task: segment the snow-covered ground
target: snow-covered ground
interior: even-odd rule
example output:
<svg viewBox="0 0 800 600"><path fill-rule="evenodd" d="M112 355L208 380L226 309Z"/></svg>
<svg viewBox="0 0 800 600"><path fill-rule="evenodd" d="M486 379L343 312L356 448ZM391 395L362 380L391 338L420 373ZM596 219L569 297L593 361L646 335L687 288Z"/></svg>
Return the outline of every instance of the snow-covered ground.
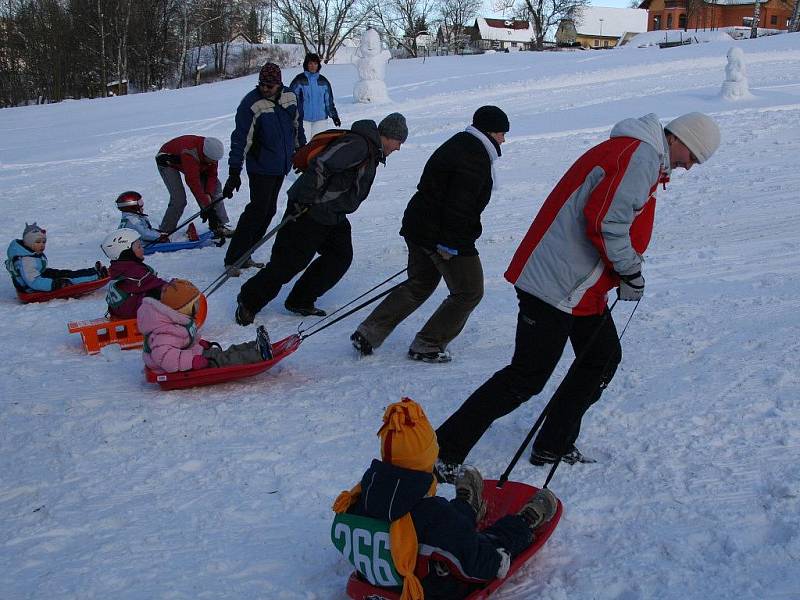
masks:
<svg viewBox="0 0 800 600"><path fill-rule="evenodd" d="M409 119L410 139L379 173L370 198L352 218L356 255L351 270L319 304L334 309L406 265L399 220L429 154L446 138L465 127L477 106L496 103L509 113L512 128L498 165L501 186L483 215L484 234L478 244L486 274L486 296L452 346L451 365L416 364L404 356L412 336L444 296L443 289L394 333L373 357L357 360L347 338L363 315L356 315L305 341L297 352L265 375L235 383L165 394L143 380L140 353L107 348L100 356L87 357L65 323L103 314L103 295L37 305L20 305L7 278L0 285L0 595L4 598L281 598L342 599L349 567L330 543L331 501L354 482L378 451L376 433L384 405L407 395L420 401L437 425L511 356L516 315L514 291L501 274L548 191L577 156L604 138L618 119L655 112L665 120L692 109L711 113L722 126L723 145L708 164L675 174L666 191L660 191L654 238L646 259L647 292L623 340L625 357L614 382L586 418L579 446L599 463L559 468L551 487L565 503L565 514L552 539L528 566L503 587L498 599L800 598L800 370L800 214L798 207L800 136L800 33L738 42L714 42L687 47L589 53L519 53L393 61L387 67L389 106L354 105L350 96L357 71L350 65L326 66L344 124L401 110ZM174 135L195 133L228 139L237 103L255 82L253 77L188 89L0 111L1 240L20 236L24 223L36 220L48 230L48 256L53 267L84 267L101 258L98 242L119 223L114 198L128 188L142 192L148 212L159 220L168 200L152 159L159 145ZM544 393L494 425L474 450L470 459L490 478L502 472L568 365L569 351ZM203 287L221 272L223 249L211 248L148 258L162 276L185 276ZM240 281L232 280L212 296L204 337L228 344L252 337L254 329L235 326L232 316ZM730 45L744 49L753 98L735 104L718 96ZM281 307L287 289L257 317L278 339L297 330L298 320ZM522 460L512 477L541 486L547 472ZM248 196L247 181L228 209L237 216ZM613 316L621 327L633 307L620 303Z"/></svg>

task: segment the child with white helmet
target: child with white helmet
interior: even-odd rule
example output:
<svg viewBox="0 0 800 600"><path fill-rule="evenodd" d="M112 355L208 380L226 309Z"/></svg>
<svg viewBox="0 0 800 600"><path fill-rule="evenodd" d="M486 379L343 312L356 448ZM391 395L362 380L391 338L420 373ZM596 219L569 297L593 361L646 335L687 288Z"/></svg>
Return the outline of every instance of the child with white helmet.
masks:
<svg viewBox="0 0 800 600"><path fill-rule="evenodd" d="M144 203L141 194L135 191L126 191L119 195L116 200L116 206L122 213L121 220L119 226L120 229L126 228L136 230L140 235L143 241L153 243L162 243L170 241L168 235L157 229L153 228L148 218L147 214L143 212Z"/></svg>
<svg viewBox="0 0 800 600"><path fill-rule="evenodd" d="M15 287L22 292L49 292L73 285L97 280L108 276L108 270L98 260L94 267L78 270L56 269L48 268L48 260L44 252L46 244L46 230L34 223L26 225L21 239L16 239L11 242L7 250L7 258L5 265L12 278Z"/></svg>
<svg viewBox="0 0 800 600"><path fill-rule="evenodd" d="M269 338L263 326L258 327L255 340L231 346L224 351L219 344L201 338L195 322L196 306L201 294L190 281L174 278L163 287L160 300L145 296L137 313L137 325L144 338L143 359L148 368L163 372L174 372L254 363L272 359L272 352Z"/></svg>
<svg viewBox="0 0 800 600"><path fill-rule="evenodd" d="M109 285L106 299L109 314L113 319L134 319L144 297L160 298L161 290L167 282L159 278L154 270L144 263L144 252L139 231L129 228L121 228L108 235L101 244L101 249L111 260L109 271L112 280Z"/></svg>

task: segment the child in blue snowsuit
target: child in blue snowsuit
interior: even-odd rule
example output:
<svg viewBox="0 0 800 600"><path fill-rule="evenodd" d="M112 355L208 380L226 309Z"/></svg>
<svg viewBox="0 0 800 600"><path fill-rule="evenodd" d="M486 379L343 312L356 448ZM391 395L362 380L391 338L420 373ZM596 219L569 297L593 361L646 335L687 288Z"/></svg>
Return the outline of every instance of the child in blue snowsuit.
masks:
<svg viewBox="0 0 800 600"><path fill-rule="evenodd" d="M394 566L402 579L402 600L463 598L477 588L507 574L512 560L532 543L534 530L554 516L557 510L557 499L548 489L539 490L517 513L504 516L480 532L475 530L487 509L482 496L483 482L479 471L465 466L456 482L456 499L449 500L435 495L436 485L433 469L438 453L436 436L421 406L407 397L387 408L378 435L381 439L381 460L374 460L356 487L339 495L333 506L334 512L367 517L389 522L390 551ZM434 563L428 575L419 580L414 573L417 556L435 553L443 559Z"/></svg>
<svg viewBox="0 0 800 600"><path fill-rule="evenodd" d="M119 195L116 201L116 205L122 213L120 224L118 229L131 229L137 231L144 242L170 242L169 237L160 231L152 227L147 215L143 211L143 200L140 193L133 191L126 191Z"/></svg>
<svg viewBox="0 0 800 600"><path fill-rule="evenodd" d="M46 243L46 231L35 223L26 225L22 238L13 240L7 250L7 259L5 264L15 286L20 292L47 292L56 290L72 285L100 279L108 276L108 270L98 261L93 268L74 270L48 268L48 262L44 251Z"/></svg>

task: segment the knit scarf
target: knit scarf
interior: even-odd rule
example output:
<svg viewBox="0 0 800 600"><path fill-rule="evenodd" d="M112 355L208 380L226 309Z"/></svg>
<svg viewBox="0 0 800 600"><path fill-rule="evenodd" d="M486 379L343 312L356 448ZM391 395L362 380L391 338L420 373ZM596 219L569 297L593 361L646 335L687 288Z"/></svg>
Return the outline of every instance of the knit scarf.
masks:
<svg viewBox="0 0 800 600"><path fill-rule="evenodd" d="M465 131L469 133L481 141L490 157L491 165L491 173L493 184L493 190L499 189L499 183L495 166L495 162L499 156L496 148L492 142L487 137L487 135L471 125L466 127Z"/></svg>
<svg viewBox="0 0 800 600"><path fill-rule="evenodd" d="M390 547L392 559L398 573L404 577L401 600L424 600L424 594L421 583L414 573L418 551L418 543L416 531L410 512L390 523ZM357 484L349 491L344 491L338 496L333 505L334 512L339 513L346 512L358 499L361 494L361 485ZM431 496L435 494L437 483L435 477L427 494Z"/></svg>

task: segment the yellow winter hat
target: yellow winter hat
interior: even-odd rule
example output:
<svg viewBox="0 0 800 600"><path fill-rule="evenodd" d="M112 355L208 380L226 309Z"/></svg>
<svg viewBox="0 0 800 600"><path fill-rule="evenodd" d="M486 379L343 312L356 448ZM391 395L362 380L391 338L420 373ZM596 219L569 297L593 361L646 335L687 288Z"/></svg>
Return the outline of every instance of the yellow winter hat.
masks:
<svg viewBox="0 0 800 600"><path fill-rule="evenodd" d="M162 289L160 299L162 303L180 312L190 311L191 307L199 297L200 292L190 281L181 279L171 279Z"/></svg>
<svg viewBox="0 0 800 600"><path fill-rule="evenodd" d="M383 417L383 425L377 434L381 439L381 459L398 467L427 472L432 472L434 464L438 456L439 448L435 432L421 406L409 398L404 397L401 401L390 405L386 410Z"/></svg>

